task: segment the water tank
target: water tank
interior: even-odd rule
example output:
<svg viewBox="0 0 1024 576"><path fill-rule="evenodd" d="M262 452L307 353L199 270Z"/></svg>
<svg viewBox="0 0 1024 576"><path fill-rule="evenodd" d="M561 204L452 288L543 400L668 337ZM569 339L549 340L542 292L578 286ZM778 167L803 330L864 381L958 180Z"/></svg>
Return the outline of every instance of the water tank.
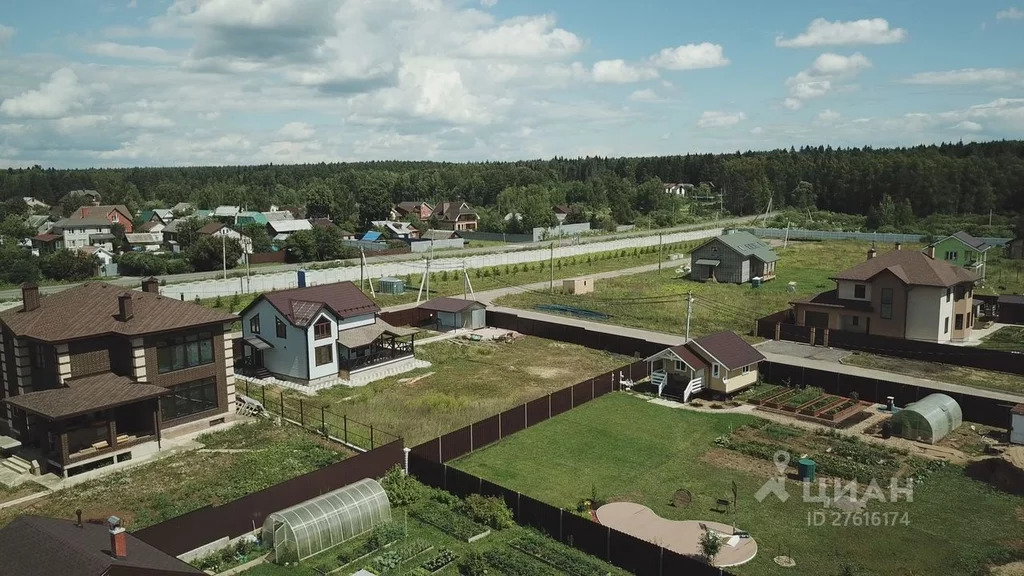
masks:
<svg viewBox="0 0 1024 576"><path fill-rule="evenodd" d="M816 466L815 461L808 458L802 458L797 461L798 475L800 480L813 482L815 480Z"/></svg>

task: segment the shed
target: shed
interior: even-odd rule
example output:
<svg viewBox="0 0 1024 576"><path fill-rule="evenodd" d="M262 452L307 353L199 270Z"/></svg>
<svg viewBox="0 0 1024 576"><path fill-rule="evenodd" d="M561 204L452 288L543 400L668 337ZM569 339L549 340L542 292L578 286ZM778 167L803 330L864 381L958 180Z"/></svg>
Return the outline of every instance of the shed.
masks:
<svg viewBox="0 0 1024 576"><path fill-rule="evenodd" d="M1024 295L1019 295L1005 294L999 296L997 301L998 317L998 321L1001 323L1024 325Z"/></svg>
<svg viewBox="0 0 1024 576"><path fill-rule="evenodd" d="M340 544L391 520L391 509L388 497L382 486L374 479L364 479L357 482L271 514L265 520L262 530L262 540L265 545L273 549L276 562L303 560Z"/></svg>
<svg viewBox="0 0 1024 576"><path fill-rule="evenodd" d="M572 294L577 295L586 294L594 292L594 278L582 278L563 280L563 292L567 294Z"/></svg>
<svg viewBox="0 0 1024 576"><path fill-rule="evenodd" d="M939 393L934 393L908 405L893 417L894 431L899 435L908 439L934 444L939 441L962 424L962 413L961 409L955 400L947 395Z"/></svg>
<svg viewBox="0 0 1024 576"><path fill-rule="evenodd" d="M443 297L428 301L420 305L420 309L435 313L436 319L436 325L439 330L464 329L475 330L486 326L486 304L473 300Z"/></svg>
<svg viewBox="0 0 1024 576"><path fill-rule="evenodd" d="M712 281L732 283L743 283L750 282L752 278L757 277L763 282L774 279L776 264L779 258L769 245L748 232L742 231L727 230L720 236L709 240L692 251L690 278L696 281Z"/></svg>
<svg viewBox="0 0 1024 576"><path fill-rule="evenodd" d="M1024 444L1024 404L1016 404L1011 410L1011 419L1010 442L1016 444Z"/></svg>
<svg viewBox="0 0 1024 576"><path fill-rule="evenodd" d="M393 277L381 277L378 281L378 292L385 294L404 294L405 288L404 280Z"/></svg>

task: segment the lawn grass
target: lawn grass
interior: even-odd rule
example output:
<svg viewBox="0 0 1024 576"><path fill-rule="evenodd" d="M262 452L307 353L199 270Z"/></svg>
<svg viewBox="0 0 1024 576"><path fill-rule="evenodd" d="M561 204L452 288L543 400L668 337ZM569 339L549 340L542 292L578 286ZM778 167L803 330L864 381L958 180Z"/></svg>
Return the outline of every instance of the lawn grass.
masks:
<svg viewBox="0 0 1024 576"><path fill-rule="evenodd" d="M1024 394L1024 376L945 363L937 363L858 352L853 352L842 359L842 363L891 372L976 388L1011 393Z"/></svg>
<svg viewBox="0 0 1024 576"><path fill-rule="evenodd" d="M296 412L297 400L302 399L305 410L317 413L321 407L404 438L407 446L412 446L580 381L603 373L630 362L630 358L579 346L525 336L506 344L489 342L443 341L416 347L416 357L431 363L430 367L413 371L357 388L337 387L323 391L311 398L290 390L284 391L289 413ZM267 389L267 403L272 409L278 402L279 389ZM261 389L251 386L249 395L262 400Z"/></svg>
<svg viewBox="0 0 1024 576"><path fill-rule="evenodd" d="M215 448L252 448L251 452L232 453L187 451L121 471L59 491L25 505L0 510L0 526L8 524L16 515L27 514L71 518L75 509L81 508L86 519L104 519L112 515L120 516L129 530L137 530L208 505L224 503L312 471L342 459L350 453L293 426L276 426L267 421L237 426L229 430L204 435L197 441Z"/></svg>
<svg viewBox="0 0 1024 576"><path fill-rule="evenodd" d="M986 278L982 285L976 289L977 293L990 295L997 294L1024 294L1024 260L1013 260L1006 258L1003 248L994 248L986 254Z"/></svg>
<svg viewBox="0 0 1024 576"><path fill-rule="evenodd" d="M1024 352L1024 326L1006 326L998 330L981 340L979 346L980 348L1004 351Z"/></svg>
<svg viewBox="0 0 1024 576"><path fill-rule="evenodd" d="M695 282L674 274L675 266L669 266L660 274L654 272L597 281L595 293L579 296L536 292L511 295L497 299L499 305L530 309L542 304L563 304L601 312L610 315L609 323L670 333L685 333L687 300L686 294L691 291L695 299L691 316L691 335L696 337L723 330L731 330L741 334L752 333L756 319L781 310L789 309L792 300L834 288L829 276L864 260L869 244L855 241L833 241L829 242L791 242L787 248L777 248L780 260L777 266L777 278L756 289L749 284L742 285ZM795 282L795 292L788 292L788 282Z"/></svg>
<svg viewBox="0 0 1024 576"><path fill-rule="evenodd" d="M965 476L962 468L950 465L931 473L914 491L913 502L869 503L868 511L906 513L909 524L890 526L833 526L831 515L826 526L808 526L808 514L821 509L821 504L802 502L800 484L787 482L789 498L785 503L771 495L760 503L752 495L777 472L774 464L715 446L715 438L758 420L750 415L698 413L655 405L623 393L613 393L521 432L454 462L459 468L557 506L572 507L596 490L600 498L640 502L666 518L685 520L719 520L749 531L759 544L758 556L748 564L730 569L741 575L764 575L781 573L771 558L784 554L796 559L798 574L838 574L845 563L869 574L981 574L989 561L1004 562L1024 555L1020 548L1024 525L1018 517L1024 498L1008 495ZM718 498L732 499L732 481L739 494L735 517L710 511ZM686 508L670 506L675 490L689 489L694 501Z"/></svg>

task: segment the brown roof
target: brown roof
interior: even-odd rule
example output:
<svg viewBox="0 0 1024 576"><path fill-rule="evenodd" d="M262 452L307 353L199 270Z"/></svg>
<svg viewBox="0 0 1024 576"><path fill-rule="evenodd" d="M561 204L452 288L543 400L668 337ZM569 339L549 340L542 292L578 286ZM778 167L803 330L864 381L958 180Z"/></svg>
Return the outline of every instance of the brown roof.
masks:
<svg viewBox="0 0 1024 576"><path fill-rule="evenodd" d="M204 235L211 235L219 231L223 228L228 227L226 224L219 222L215 221L211 221L198 230L198 233Z"/></svg>
<svg viewBox="0 0 1024 576"><path fill-rule="evenodd" d="M965 269L941 260L936 260L921 252L914 250L894 250L869 259L834 276L834 280L867 281L887 270L908 285L947 287L964 282L973 282L977 280L977 276Z"/></svg>
<svg viewBox="0 0 1024 576"><path fill-rule="evenodd" d="M790 303L810 304L814 305L839 308L869 312L873 310L871 303L867 301L844 299L840 299L836 289L820 293L811 297L795 300Z"/></svg>
<svg viewBox="0 0 1024 576"><path fill-rule="evenodd" d="M124 205L101 205L91 206L82 206L69 217L71 219L83 219L92 218L97 216L101 216L105 218L113 211L117 211L130 220L132 217L132 212Z"/></svg>
<svg viewBox="0 0 1024 576"><path fill-rule="evenodd" d="M709 363L695 354L683 344L670 348L670 350L682 359L687 365L696 370L699 370L707 367Z"/></svg>
<svg viewBox="0 0 1024 576"><path fill-rule="evenodd" d="M384 334L390 334L397 337L409 336L417 333L417 329L395 327L388 323L378 318L373 324L345 330L340 330L338 334L337 341L342 345L349 349L358 348L369 344Z"/></svg>
<svg viewBox="0 0 1024 576"><path fill-rule="evenodd" d="M381 309L353 283L349 281L342 282L264 293L240 313L243 314L262 299L266 299L272 305L294 325L304 327L309 325L322 308L328 308L337 316L342 318L375 313Z"/></svg>
<svg viewBox="0 0 1024 576"><path fill-rule="evenodd" d="M50 242L62 238L62 235L49 233L43 233L45 234L40 234L33 237L33 239L38 240L42 242Z"/></svg>
<svg viewBox="0 0 1024 576"><path fill-rule="evenodd" d="M103 282L91 282L53 294L41 297L39 308L26 312L20 307L0 314L0 321L11 329L15 335L50 342L61 342L109 334L136 336L214 324L230 323L238 319L236 315L151 293L129 290ZM119 307L118 297L123 294L131 294L134 314L128 321L118 321Z"/></svg>
<svg viewBox="0 0 1024 576"><path fill-rule="evenodd" d="M764 356L756 349L733 332L724 331L693 340L686 345L702 356L711 355L710 360L719 362L728 369L734 369L753 364L765 360Z"/></svg>
<svg viewBox="0 0 1024 576"><path fill-rule="evenodd" d="M110 554L110 535L107 527L99 524L85 523L80 527L70 520L24 515L18 517L0 531L0 555L3 573L22 576L100 576L108 574L202 574L204 573L138 539L129 532L126 536L126 558L116 559ZM152 570L158 572L144 572L139 569Z"/></svg>
<svg viewBox="0 0 1024 576"><path fill-rule="evenodd" d="M437 205L434 210L435 215L440 214L440 219L444 221L456 221L460 215L471 215L476 216L477 214L468 204L463 201L455 202L442 202Z"/></svg>
<svg viewBox="0 0 1024 576"><path fill-rule="evenodd" d="M1024 295L1003 294L998 297L997 303L1003 305L1001 304L1019 305L1024 304Z"/></svg>
<svg viewBox="0 0 1024 576"><path fill-rule="evenodd" d="M450 313L455 313L463 311L474 305L487 306L484 304L475 300L456 298L444 297L440 297L428 301L418 306L418 308L429 311L445 312Z"/></svg>
<svg viewBox="0 0 1024 576"><path fill-rule="evenodd" d="M154 385L137 383L126 377L107 372L68 380L64 387L27 393L7 398L5 402L29 412L53 420L60 420L99 410L112 408L154 398L167 393L168 389Z"/></svg>

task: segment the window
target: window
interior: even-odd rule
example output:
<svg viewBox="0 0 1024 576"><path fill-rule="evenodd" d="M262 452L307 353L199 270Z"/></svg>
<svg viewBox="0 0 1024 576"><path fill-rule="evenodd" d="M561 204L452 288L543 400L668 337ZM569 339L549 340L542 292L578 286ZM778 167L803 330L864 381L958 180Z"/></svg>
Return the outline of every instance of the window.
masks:
<svg viewBox="0 0 1024 576"><path fill-rule="evenodd" d="M331 321L325 318L323 318L314 324L314 338L317 340L328 338L331 336Z"/></svg>
<svg viewBox="0 0 1024 576"><path fill-rule="evenodd" d="M276 335L278 338L285 339L287 338L287 328L285 323L279 318L275 317L275 323Z"/></svg>
<svg viewBox="0 0 1024 576"><path fill-rule="evenodd" d="M46 352L44 346L40 344L34 344L32 347L32 368L43 368L46 364Z"/></svg>
<svg viewBox="0 0 1024 576"><path fill-rule="evenodd" d="M676 360L674 365L675 367L675 371L678 372L682 372L686 371L686 367L685 363L679 360Z"/></svg>
<svg viewBox="0 0 1024 576"><path fill-rule="evenodd" d="M946 301L947 303L951 301L951 298L952 292L951 288L947 288L946 293Z"/></svg>
<svg viewBox="0 0 1024 576"><path fill-rule="evenodd" d="M170 393L160 399L162 417L164 421L171 420L214 409L218 407L216 377L210 377L174 386L169 388Z"/></svg>
<svg viewBox="0 0 1024 576"><path fill-rule="evenodd" d="M964 326L964 318L963 314L955 314L954 330L962 330Z"/></svg>
<svg viewBox="0 0 1024 576"><path fill-rule="evenodd" d="M947 251L945 254L945 260L949 261L953 261L957 260L958 255L958 251Z"/></svg>
<svg viewBox="0 0 1024 576"><path fill-rule="evenodd" d="M853 316L852 319L852 326L859 326L859 316Z"/></svg>
<svg viewBox="0 0 1024 576"><path fill-rule="evenodd" d="M881 288L881 300L880 315L882 319L892 319L893 315L893 288Z"/></svg>
<svg viewBox="0 0 1024 576"><path fill-rule="evenodd" d="M967 312L967 326L969 327L973 327L973 317L971 312Z"/></svg>
<svg viewBox="0 0 1024 576"><path fill-rule="evenodd" d="M201 333L184 336L180 336L164 339L157 342L158 370L160 374L212 363L214 360L212 333Z"/></svg>
<svg viewBox="0 0 1024 576"><path fill-rule="evenodd" d="M712 365L712 375L714 378L718 378L720 373L720 365L716 363Z"/></svg>
<svg viewBox="0 0 1024 576"><path fill-rule="evenodd" d="M866 285L862 284L856 284L854 287L854 298L861 299L866 298Z"/></svg>
<svg viewBox="0 0 1024 576"><path fill-rule="evenodd" d="M944 334L948 334L949 332L949 326L950 322L949 321L949 317L945 317L947 318L944 318Z"/></svg>
<svg viewBox="0 0 1024 576"><path fill-rule="evenodd" d="M260 316L257 314L250 319L249 327L252 334L260 334Z"/></svg>
<svg viewBox="0 0 1024 576"><path fill-rule="evenodd" d="M321 366L332 362L333 358L332 348L333 350L333 344L328 344L326 345L315 347L315 360L316 366Z"/></svg>
<svg viewBox="0 0 1024 576"><path fill-rule="evenodd" d="M744 374L744 375L749 373L750 367L748 366L744 366L742 369L742 374Z"/></svg>

